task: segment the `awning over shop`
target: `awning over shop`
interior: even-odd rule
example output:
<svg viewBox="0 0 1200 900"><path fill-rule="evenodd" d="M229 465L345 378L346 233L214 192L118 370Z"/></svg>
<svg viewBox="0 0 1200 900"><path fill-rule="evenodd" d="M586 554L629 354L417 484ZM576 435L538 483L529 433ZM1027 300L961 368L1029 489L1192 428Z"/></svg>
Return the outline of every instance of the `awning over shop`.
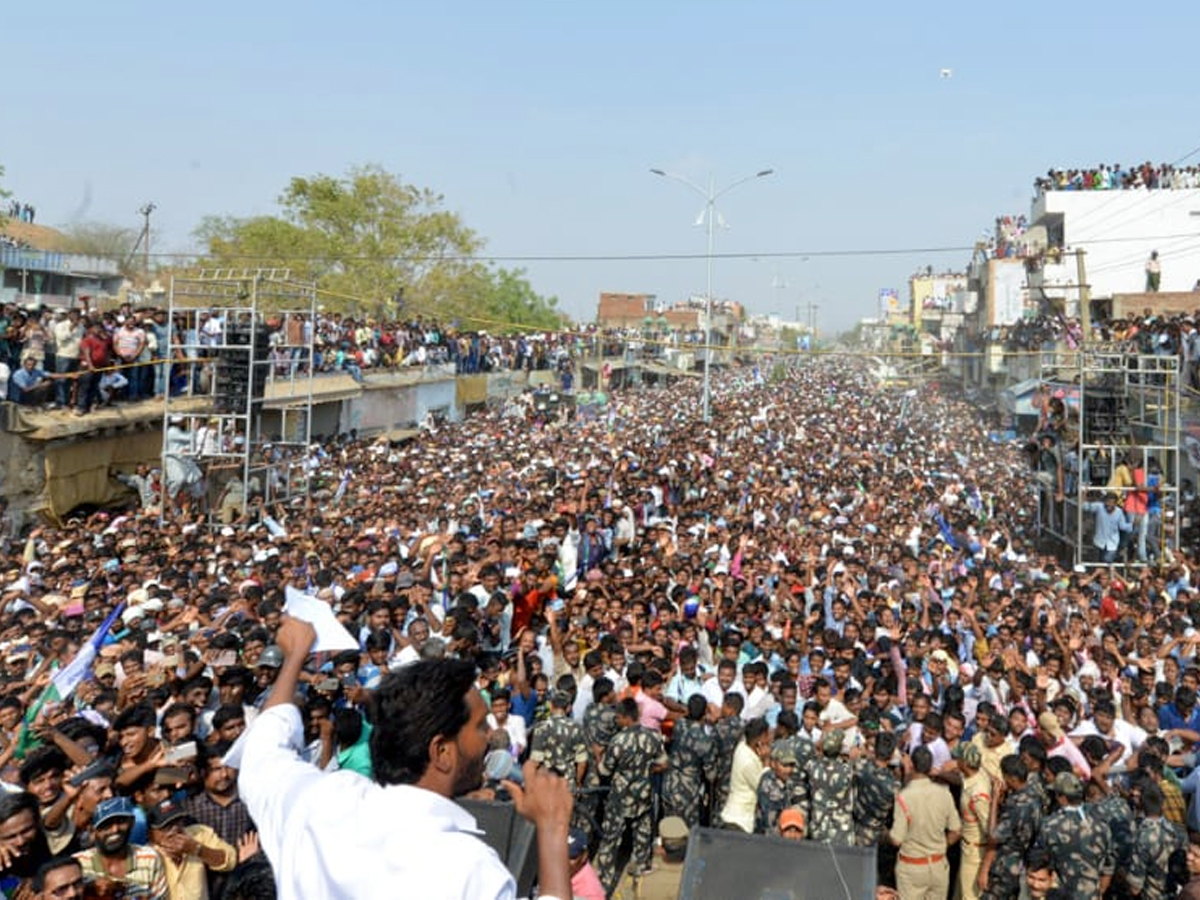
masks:
<svg viewBox="0 0 1200 900"><path fill-rule="evenodd" d="M45 449L45 495L49 512L59 519L81 504L104 506L128 494L130 490L110 476L113 467L129 472L140 462L157 466L161 459L162 435L155 431L138 431L111 436L90 435L83 441L52 444Z"/></svg>
<svg viewBox="0 0 1200 900"><path fill-rule="evenodd" d="M415 438L421 433L420 429L412 428L392 428L380 435L380 439L385 440L391 443L401 443Z"/></svg>
<svg viewBox="0 0 1200 900"><path fill-rule="evenodd" d="M486 402L488 394L488 375L469 375L456 378L456 398L458 403L463 406Z"/></svg>
<svg viewBox="0 0 1200 900"><path fill-rule="evenodd" d="M598 362L587 362L583 363L582 368L592 371L600 372L606 364L613 371L618 371L633 367L622 359L608 359Z"/></svg>
<svg viewBox="0 0 1200 900"><path fill-rule="evenodd" d="M310 382L308 378L296 378L295 380L283 379L267 382L264 393L264 407L268 409L278 409L308 404ZM359 397L364 388L349 375L330 375L317 377L311 380L312 390L311 394L313 404L329 403Z"/></svg>
<svg viewBox="0 0 1200 900"><path fill-rule="evenodd" d="M999 397L999 407L1005 414L1022 417L1029 416L1036 417L1040 415L1041 410L1035 403L1039 387L1044 386L1050 391L1051 395L1063 399L1068 408L1079 407L1079 387L1075 385L1033 378L1019 382L1000 392Z"/></svg>
<svg viewBox="0 0 1200 900"><path fill-rule="evenodd" d="M656 362L643 362L642 367L644 372L658 375L666 377L677 377L698 378L702 377L702 373L686 370Z"/></svg>

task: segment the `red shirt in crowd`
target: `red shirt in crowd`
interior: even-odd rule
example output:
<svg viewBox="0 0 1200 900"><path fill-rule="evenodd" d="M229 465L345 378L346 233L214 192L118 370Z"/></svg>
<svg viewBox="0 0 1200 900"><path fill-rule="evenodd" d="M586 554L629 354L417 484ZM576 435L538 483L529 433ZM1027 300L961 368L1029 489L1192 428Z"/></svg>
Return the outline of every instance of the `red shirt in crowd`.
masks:
<svg viewBox="0 0 1200 900"><path fill-rule="evenodd" d="M111 344L107 336L98 335L90 331L80 340L80 360L92 368L102 368L110 365L111 351Z"/></svg>

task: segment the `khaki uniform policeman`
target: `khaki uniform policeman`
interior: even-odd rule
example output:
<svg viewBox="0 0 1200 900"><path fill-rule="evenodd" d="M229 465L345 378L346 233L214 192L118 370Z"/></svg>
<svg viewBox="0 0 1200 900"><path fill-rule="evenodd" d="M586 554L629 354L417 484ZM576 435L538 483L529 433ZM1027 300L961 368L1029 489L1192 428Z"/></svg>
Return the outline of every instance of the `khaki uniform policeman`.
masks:
<svg viewBox="0 0 1200 900"><path fill-rule="evenodd" d="M966 744L959 756L959 767L964 779L960 803L962 826L961 858L959 872L959 897L963 900L979 900L980 894L977 885L978 872L982 862L992 801L991 796L992 784L988 774L982 770L982 755L978 747Z"/></svg>
<svg viewBox="0 0 1200 900"><path fill-rule="evenodd" d="M926 746L919 746L912 753L912 772L909 782L897 796L893 813L893 825L889 835L891 842L899 847L896 866L896 882L900 900L946 900L949 884L949 866L946 856L948 846L959 839L962 825L949 788L930 780L929 775L932 768L932 754Z"/></svg>

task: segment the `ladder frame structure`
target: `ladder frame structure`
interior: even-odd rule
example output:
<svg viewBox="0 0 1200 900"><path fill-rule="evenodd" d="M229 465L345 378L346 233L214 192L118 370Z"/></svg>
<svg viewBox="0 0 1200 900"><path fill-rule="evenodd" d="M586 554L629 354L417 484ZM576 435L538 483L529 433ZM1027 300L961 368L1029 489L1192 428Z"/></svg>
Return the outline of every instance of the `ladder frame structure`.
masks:
<svg viewBox="0 0 1200 900"><path fill-rule="evenodd" d="M1101 347L1076 350L1062 350L1042 355L1042 383L1054 380L1078 385L1080 403L1076 411L1068 410L1068 419L1079 436L1076 448L1060 447L1065 469L1064 501L1056 502L1048 485L1037 481L1038 530L1042 536L1050 535L1070 549L1075 567L1102 568L1121 563L1138 568L1151 564L1150 555L1162 560L1167 549L1178 550L1180 537L1178 517L1183 446L1181 406L1182 368L1179 356L1134 353ZM1114 563L1105 562L1092 543L1093 515L1084 504L1102 502L1107 493L1118 493L1118 506L1123 508L1126 494L1142 488L1106 486L1124 454L1130 454L1133 465L1144 470L1148 459L1157 459L1161 474L1157 488L1159 515L1142 517L1147 522L1135 521L1127 552ZM1107 418L1087 415L1088 408L1102 398L1116 401ZM1137 558L1138 528L1146 528L1147 560Z"/></svg>
<svg viewBox="0 0 1200 900"><path fill-rule="evenodd" d="M202 489L198 504L209 528L219 528L245 515L258 502L265 518L273 504L308 497L310 472L306 462L311 441L316 327L319 313L316 283L295 281L287 269L204 269L172 276L168 304L168 346L190 358L187 390L174 398L168 389L162 419L164 480L171 454L169 429L181 419L192 438L190 446L180 454L200 469ZM254 339L270 317L285 323L295 315L305 323L302 343L288 344L286 324L275 332L284 338L271 346L287 355L287 362L274 357ZM246 373L244 390L217 397L218 369L226 365ZM199 427L215 428L221 442L217 453L206 453L196 440ZM279 417L279 433L267 434L262 416L267 399ZM241 483L241 503L221 502L236 477ZM163 519L177 514L175 503L164 496ZM202 313L221 323L203 332L199 326ZM177 319L186 322L181 334L176 327Z"/></svg>

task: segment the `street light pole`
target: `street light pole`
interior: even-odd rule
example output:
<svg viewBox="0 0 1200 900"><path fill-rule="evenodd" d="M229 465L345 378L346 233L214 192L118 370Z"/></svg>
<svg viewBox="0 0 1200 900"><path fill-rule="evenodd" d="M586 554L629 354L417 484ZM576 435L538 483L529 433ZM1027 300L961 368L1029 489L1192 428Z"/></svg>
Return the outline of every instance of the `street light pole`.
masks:
<svg viewBox="0 0 1200 900"><path fill-rule="evenodd" d="M714 242L715 202L713 177L710 173L706 218L707 223L706 272L706 289L705 312L703 384L702 395L702 421L708 423L711 419L710 406L711 402L710 379L710 363L713 343L712 326L712 275Z"/></svg>
<svg viewBox="0 0 1200 900"><path fill-rule="evenodd" d="M148 289L149 285L150 248L151 234L150 217L157 207L155 203L149 202L139 208L138 213L145 219L140 240L143 250L143 275Z"/></svg>
<svg viewBox="0 0 1200 900"><path fill-rule="evenodd" d="M735 188L747 182L773 174L773 169L768 168L742 178L717 191L711 173L707 190L686 177L660 169L652 168L650 173L677 181L687 186L705 199L705 212L707 223L705 329L702 405L702 419L706 422L710 421L711 396L710 379L712 293L712 275L716 200Z"/></svg>

